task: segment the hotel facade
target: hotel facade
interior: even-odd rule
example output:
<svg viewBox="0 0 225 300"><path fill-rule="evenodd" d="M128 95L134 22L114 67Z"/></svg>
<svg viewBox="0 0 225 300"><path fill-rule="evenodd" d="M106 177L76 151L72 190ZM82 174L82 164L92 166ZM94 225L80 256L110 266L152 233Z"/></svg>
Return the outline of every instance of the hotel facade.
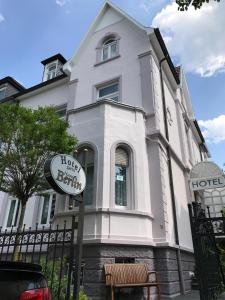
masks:
<svg viewBox="0 0 225 300"><path fill-rule="evenodd" d="M143 262L149 264L149 269L158 271L162 295L169 298L191 289L190 271L194 268L193 248L187 204L192 200L188 182L190 171L193 165L207 158L208 152L193 112L187 84L182 67L174 67L159 30L143 26L111 3L106 1L74 55L67 61L60 53L42 61L44 70L42 83L26 89L13 78L7 77L0 80L0 103L15 102L34 109L40 106L55 106L60 117L67 119L70 125L69 132L79 138L78 159L82 159L83 150L87 148L87 187L85 193L84 250L85 269L84 278L84 290L91 299L106 299L106 291L103 273L104 263L125 262ZM26 227L33 227L37 223L48 226L50 220L55 224L62 224L65 219L71 220L72 215L77 214L77 206L69 198L51 191L29 198L25 218ZM17 225L20 208L18 200L9 195L0 192L0 224L4 229Z"/></svg>

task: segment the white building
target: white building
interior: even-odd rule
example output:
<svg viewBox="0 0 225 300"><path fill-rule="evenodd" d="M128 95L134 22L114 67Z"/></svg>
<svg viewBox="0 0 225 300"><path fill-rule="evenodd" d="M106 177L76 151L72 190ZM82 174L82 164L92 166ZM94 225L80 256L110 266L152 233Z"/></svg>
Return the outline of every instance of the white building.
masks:
<svg viewBox="0 0 225 300"><path fill-rule="evenodd" d="M70 126L70 132L76 135L79 141L79 149L88 148L88 166L87 177L88 185L85 195L86 206L85 213L84 244L84 257L86 262L85 281L85 290L92 299L105 299L105 287L102 269L104 263L124 261L149 263L150 269L159 271L162 294L171 297L181 292L182 288L186 291L190 289L190 280L189 271L193 269L193 251L187 204L191 197L188 185L189 171L194 164L207 156L207 149L193 113L186 80L182 69L174 67L158 29L144 27L107 0L73 57L67 61L59 54L42 61L44 68L43 82L26 90L10 77L0 80L0 101L18 101L22 105L34 108L41 106L53 105L57 107L61 116L67 116ZM78 210L67 198L51 192L48 197L36 196L28 201L25 222L28 226L33 226L37 222L47 225L51 218L57 224L70 217ZM0 193L0 224L5 228L16 224L19 212L18 201L8 195Z"/></svg>

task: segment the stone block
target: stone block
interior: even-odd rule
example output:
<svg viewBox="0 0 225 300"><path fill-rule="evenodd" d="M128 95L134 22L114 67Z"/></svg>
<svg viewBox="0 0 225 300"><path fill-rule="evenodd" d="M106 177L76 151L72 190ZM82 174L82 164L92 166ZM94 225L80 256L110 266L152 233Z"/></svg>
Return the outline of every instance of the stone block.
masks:
<svg viewBox="0 0 225 300"><path fill-rule="evenodd" d="M179 282L171 282L169 283L161 283L160 285L161 293L167 295L172 295L180 293L180 287Z"/></svg>
<svg viewBox="0 0 225 300"><path fill-rule="evenodd" d="M155 255L156 259L176 259L177 255L176 254L176 250L173 249L159 248L157 250L156 248Z"/></svg>
<svg viewBox="0 0 225 300"><path fill-rule="evenodd" d="M103 270L85 270L84 275L84 279L85 283L105 283L105 279L104 272Z"/></svg>
<svg viewBox="0 0 225 300"><path fill-rule="evenodd" d="M101 299L106 299L106 288L105 284L88 283L84 285L84 291L87 295L87 296L91 298L97 296L97 297L101 297Z"/></svg>
<svg viewBox="0 0 225 300"><path fill-rule="evenodd" d="M154 271L155 269L155 260L153 259L148 259L136 258L135 261L135 263L147 264L149 269L149 271Z"/></svg>
<svg viewBox="0 0 225 300"><path fill-rule="evenodd" d="M176 260L166 259L157 259L156 262L156 270L159 271L164 270L171 271L176 270L178 269L177 262Z"/></svg>
<svg viewBox="0 0 225 300"><path fill-rule="evenodd" d="M147 247L131 246L107 246L103 247L105 246L101 247L100 252L101 257L125 257L144 258L153 258L154 256L154 254L152 248Z"/></svg>
<svg viewBox="0 0 225 300"><path fill-rule="evenodd" d="M85 267L86 271L87 269L91 270L89 269L99 270L103 270L104 263L105 264L110 264L115 262L116 261L112 258L85 258Z"/></svg>
<svg viewBox="0 0 225 300"><path fill-rule="evenodd" d="M159 281L162 282L170 282L179 281L179 275L177 271L160 271L158 272L159 276Z"/></svg>

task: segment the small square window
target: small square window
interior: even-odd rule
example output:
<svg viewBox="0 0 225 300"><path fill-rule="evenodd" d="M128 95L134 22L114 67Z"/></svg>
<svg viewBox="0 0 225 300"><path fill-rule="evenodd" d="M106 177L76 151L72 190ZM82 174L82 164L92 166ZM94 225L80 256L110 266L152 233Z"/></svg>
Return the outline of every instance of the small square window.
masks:
<svg viewBox="0 0 225 300"><path fill-rule="evenodd" d="M57 107L56 105L56 113L59 117L60 119L66 121L67 106L66 104L64 105L63 105Z"/></svg>
<svg viewBox="0 0 225 300"><path fill-rule="evenodd" d="M99 87L97 90L97 99L100 100L106 98L108 98L114 101L118 102L119 100L119 83L117 82L105 86Z"/></svg>

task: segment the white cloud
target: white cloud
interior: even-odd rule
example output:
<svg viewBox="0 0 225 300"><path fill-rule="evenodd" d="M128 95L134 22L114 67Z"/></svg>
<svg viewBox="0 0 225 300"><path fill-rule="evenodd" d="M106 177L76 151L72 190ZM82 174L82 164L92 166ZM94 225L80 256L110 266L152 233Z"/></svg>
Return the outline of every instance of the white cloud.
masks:
<svg viewBox="0 0 225 300"><path fill-rule="evenodd" d="M203 136L204 136L207 142L212 143L218 143L224 141L225 141L225 115L221 115L213 119L204 121L202 120L198 121L199 124L202 129Z"/></svg>
<svg viewBox="0 0 225 300"><path fill-rule="evenodd" d="M68 3L70 1L68 0L56 0L56 4L60 6L61 7Z"/></svg>
<svg viewBox="0 0 225 300"><path fill-rule="evenodd" d="M0 13L0 22L3 22L5 20L4 16Z"/></svg>
<svg viewBox="0 0 225 300"><path fill-rule="evenodd" d="M188 11L182 12L178 11L176 3L174 2L168 5L159 12L154 18L152 23L153 27L159 27L166 41L168 47L171 54L179 59L180 63L184 66L185 70L199 74L202 76L211 76L218 72L225 72L225 39L224 35L225 21L224 15L225 7L225 1L221 1L220 3L212 2L209 4L205 4L201 9L197 10L190 7Z"/></svg>
<svg viewBox="0 0 225 300"><path fill-rule="evenodd" d="M146 12L148 13L152 7L158 6L166 2L166 0L141 0L140 2L140 6L139 4L140 8L142 8Z"/></svg>

